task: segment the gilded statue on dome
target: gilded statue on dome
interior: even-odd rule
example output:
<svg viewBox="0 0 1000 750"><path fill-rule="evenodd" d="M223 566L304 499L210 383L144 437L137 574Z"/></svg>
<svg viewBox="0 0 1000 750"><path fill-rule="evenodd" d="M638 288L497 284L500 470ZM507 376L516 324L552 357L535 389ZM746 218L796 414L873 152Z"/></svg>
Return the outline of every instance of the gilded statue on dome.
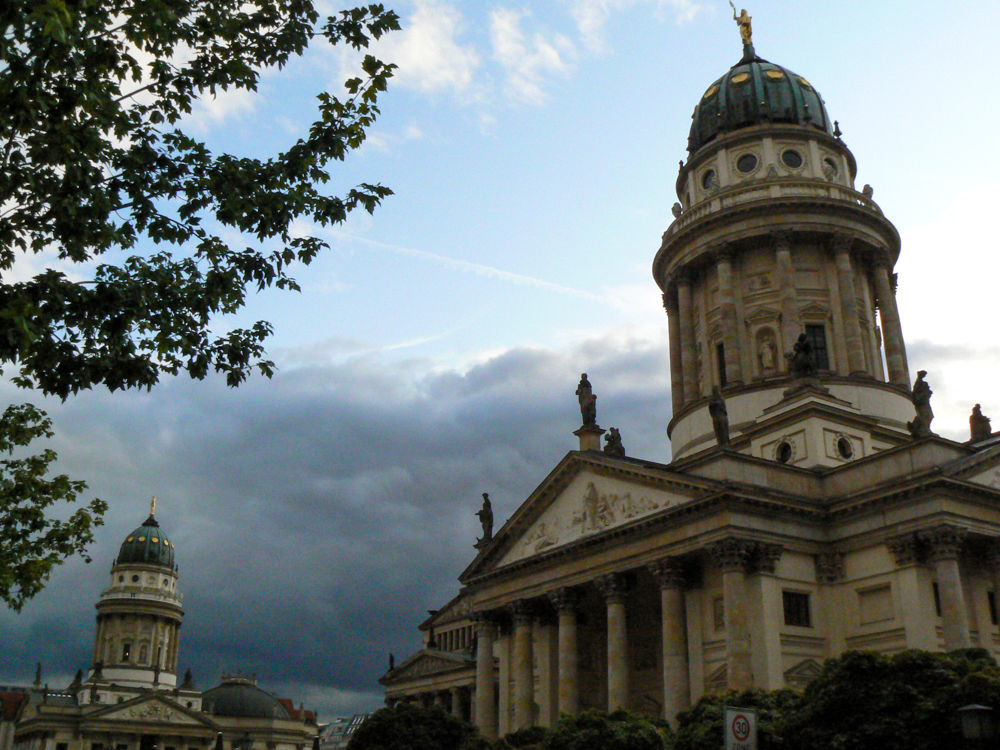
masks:
<svg viewBox="0 0 1000 750"><path fill-rule="evenodd" d="M752 45L752 34L751 17L745 8L737 15L735 6L731 0L730 4L733 10L733 18L738 25L742 41L744 45Z"/></svg>

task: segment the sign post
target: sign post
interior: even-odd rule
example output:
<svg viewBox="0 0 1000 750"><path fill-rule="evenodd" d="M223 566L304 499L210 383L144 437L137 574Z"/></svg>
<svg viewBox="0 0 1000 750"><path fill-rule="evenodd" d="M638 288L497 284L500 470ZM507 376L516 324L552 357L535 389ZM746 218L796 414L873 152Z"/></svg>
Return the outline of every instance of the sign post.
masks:
<svg viewBox="0 0 1000 750"><path fill-rule="evenodd" d="M757 738L756 715L754 709L725 706L724 711L724 724L725 750L757 750Z"/></svg>

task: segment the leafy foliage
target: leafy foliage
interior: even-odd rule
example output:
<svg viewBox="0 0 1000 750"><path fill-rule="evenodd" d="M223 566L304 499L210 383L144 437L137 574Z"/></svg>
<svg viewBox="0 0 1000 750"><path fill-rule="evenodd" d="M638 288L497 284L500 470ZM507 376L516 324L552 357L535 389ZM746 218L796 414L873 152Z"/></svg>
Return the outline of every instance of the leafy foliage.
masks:
<svg viewBox="0 0 1000 750"><path fill-rule="evenodd" d="M544 746L548 750L662 750L667 747L665 735L656 725L647 719L624 711L617 711L610 714L591 710L572 716L564 716L552 730Z"/></svg>
<svg viewBox="0 0 1000 750"><path fill-rule="evenodd" d="M37 438L51 436L51 421L31 405L8 406L2 417L6 429L0 436L0 451L10 456L0 461L0 494L3 498L3 511L0 516L0 598L15 610L40 590L52 571L66 556L81 553L93 537L93 527L101 523L100 517L106 507L102 500L94 499L85 507L78 509L65 520L54 520L46 518L46 510L55 503L73 502L84 487L82 482L72 481L64 475L43 479L56 456L51 449L34 456L14 457L14 452Z"/></svg>
<svg viewBox="0 0 1000 750"><path fill-rule="evenodd" d="M318 37L359 50L399 25L397 15L379 3L344 11L323 21L311 0L27 0L0 6L0 279L0 367L20 386L63 398L101 384L112 390L153 386L164 373L202 378L214 370L234 387L256 370L268 376L274 371L263 347L272 327L265 321L217 333L210 321L241 309L250 290L299 288L288 272L293 263L308 264L328 243L292 231L293 221L325 226L342 222L357 207L372 212L391 190L365 182L338 196L323 191L330 163L341 160L364 141L394 67L366 54L341 98L325 91L318 96L316 117L304 136L267 159L214 152L185 130L185 118L198 98L232 90L256 90L262 70L282 67ZM23 281L10 273L17 259L41 253L51 258L46 269ZM81 550L91 528L84 513L68 526L41 523L75 540L67 549ZM72 495L54 479L40 497L70 500ZM12 441L20 425L15 417L0 423L0 440ZM3 580L30 561L4 556ZM21 568L19 598L38 589L23 577L30 566ZM16 496L7 496L0 510L5 516L16 512ZM88 517L98 519L102 507L91 503ZM18 522L0 517L2 529Z"/></svg>
<svg viewBox="0 0 1000 750"><path fill-rule="evenodd" d="M439 708L424 708L410 703L399 703L395 707L381 709L370 716L353 734L347 745L347 750L393 750L397 748L411 750L476 750L484 746L484 742L474 727L446 713Z"/></svg>
<svg viewBox="0 0 1000 750"><path fill-rule="evenodd" d="M758 747L762 750L771 750L782 746L780 734L782 716L797 705L798 699L794 693L788 690L768 692L757 690L741 691L732 691L719 695L709 695L700 699L690 711L682 712L678 718L673 750L717 750L724 745L723 726L724 706L735 706L756 709L757 717Z"/></svg>

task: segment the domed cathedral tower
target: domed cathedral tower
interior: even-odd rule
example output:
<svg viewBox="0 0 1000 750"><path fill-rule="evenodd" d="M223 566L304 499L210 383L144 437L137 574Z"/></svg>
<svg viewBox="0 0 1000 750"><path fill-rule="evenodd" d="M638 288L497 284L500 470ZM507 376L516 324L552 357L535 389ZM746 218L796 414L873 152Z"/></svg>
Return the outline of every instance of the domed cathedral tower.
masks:
<svg viewBox="0 0 1000 750"><path fill-rule="evenodd" d="M184 612L177 586L178 575L174 547L155 519L155 498L152 500L149 517L123 541L111 571L111 585L103 591L97 604L97 623L91 672L87 682L104 681L127 687L176 687L179 635Z"/></svg>
<svg viewBox="0 0 1000 750"><path fill-rule="evenodd" d="M719 444L708 406L715 387L719 388L728 412L731 449L804 467L839 464L898 444L909 438L906 424L913 414L905 349L894 295L895 279L892 270L901 247L898 232L872 200L870 188L855 190L856 163L816 89L806 78L757 56L750 38L749 16L739 18L745 49L741 60L706 89L695 108L688 143L688 159L679 166L675 220L666 231L652 268L668 313L674 415L668 429L675 461ZM799 343L800 357L790 358Z"/></svg>

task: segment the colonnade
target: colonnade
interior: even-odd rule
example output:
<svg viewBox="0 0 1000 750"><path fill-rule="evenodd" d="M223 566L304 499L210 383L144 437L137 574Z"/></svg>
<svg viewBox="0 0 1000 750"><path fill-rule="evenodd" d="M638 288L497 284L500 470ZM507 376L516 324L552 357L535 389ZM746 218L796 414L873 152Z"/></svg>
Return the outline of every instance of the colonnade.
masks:
<svg viewBox="0 0 1000 750"><path fill-rule="evenodd" d="M662 299L669 319L671 386L675 416L685 406L703 397L700 373L698 345L695 335L698 302L692 293L695 282L710 273L718 289L718 325L722 355L727 387L740 386L753 375L744 371L744 365L753 355L747 349L751 342L739 324L737 297L743 293L742 279L734 249L727 244L708 252L708 264L699 268L680 268L673 273ZM858 304L857 272L861 256L847 237L835 236L831 243L834 277L827 281L831 290L830 304L840 327L846 361L837 363L840 374L872 377L881 372L880 366L873 368L866 358ZM888 253L867 253L863 262L874 293L873 304L880 312L883 344L890 383L910 388L906 355ZM780 232L774 236L774 274L780 318L777 322L783 349L790 350L801 331L799 292L797 288L790 232ZM705 351L702 366L708 366L707 357L715 357L715 351Z"/></svg>
<svg viewBox="0 0 1000 750"><path fill-rule="evenodd" d="M478 612L475 618L478 643L474 697L476 724L488 738L538 724L547 725L562 713L576 713L581 707L579 621L582 591L587 584L553 589L541 597L516 600L502 610ZM671 721L691 704L689 649L685 590L694 560L670 555L645 565L659 589L659 639L663 716ZM708 547L709 559L722 570L729 688L747 688L753 683L749 632L746 611L746 572L759 571L761 559L769 561L766 572L772 573L781 547L732 537L724 539ZM606 649L602 656L607 710L638 708L632 704L629 629L627 600L634 569L603 573L589 582L603 600ZM497 642L501 643L499 670L494 670L493 657ZM509 634L499 639L499 622L505 622ZM538 638L539 627L548 628L549 638ZM497 695L497 682L503 694Z"/></svg>

